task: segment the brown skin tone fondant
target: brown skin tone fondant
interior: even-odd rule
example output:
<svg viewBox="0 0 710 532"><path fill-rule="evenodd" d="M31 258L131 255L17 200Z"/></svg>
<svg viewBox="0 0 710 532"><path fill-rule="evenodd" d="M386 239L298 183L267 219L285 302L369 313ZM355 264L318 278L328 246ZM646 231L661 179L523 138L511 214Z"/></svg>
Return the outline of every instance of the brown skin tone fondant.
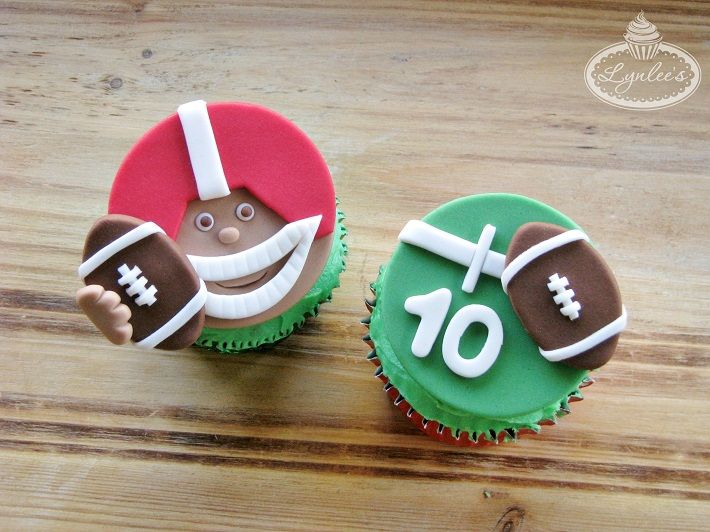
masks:
<svg viewBox="0 0 710 532"><path fill-rule="evenodd" d="M274 235L288 223L244 189L236 189L228 196L207 201L195 200L189 203L176 239L177 244L189 255L214 256L227 255L243 251L261 243ZM321 274L329 256L333 238L333 232L313 241L303 270L291 291L277 304L258 315L236 320L225 320L206 316L205 325L214 328L241 328L264 322L281 314L305 296ZM289 258L290 254L272 266L243 278L216 282L206 281L207 290L217 294L236 295L252 291L267 283L280 271ZM241 203L248 203L253 207L254 213L252 220L244 221L237 217L235 210ZM209 231L201 231L196 224L196 220L201 213L210 213L215 223Z"/></svg>
<svg viewBox="0 0 710 532"><path fill-rule="evenodd" d="M127 305L121 303L121 299L119 295L98 285L88 285L78 290L76 296L77 304L106 338L113 343L119 345L127 343L133 334L133 329L129 321L131 313Z"/></svg>

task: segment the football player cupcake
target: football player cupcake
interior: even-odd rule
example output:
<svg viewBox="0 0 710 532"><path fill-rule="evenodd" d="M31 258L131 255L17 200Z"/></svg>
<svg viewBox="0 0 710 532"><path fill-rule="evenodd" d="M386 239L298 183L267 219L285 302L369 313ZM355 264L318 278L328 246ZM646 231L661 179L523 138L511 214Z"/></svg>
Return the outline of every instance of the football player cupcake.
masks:
<svg viewBox="0 0 710 532"><path fill-rule="evenodd" d="M328 167L314 144L291 122L267 108L244 103L212 103L196 101L180 106L177 112L156 125L132 148L117 172L109 199L108 216L101 219L89 233L79 274L88 285L77 292L78 304L108 338L118 344L131 340L142 346L174 349L193 344L225 352L235 352L271 344L289 335L330 298L344 268L346 248L342 240L345 233Z"/></svg>

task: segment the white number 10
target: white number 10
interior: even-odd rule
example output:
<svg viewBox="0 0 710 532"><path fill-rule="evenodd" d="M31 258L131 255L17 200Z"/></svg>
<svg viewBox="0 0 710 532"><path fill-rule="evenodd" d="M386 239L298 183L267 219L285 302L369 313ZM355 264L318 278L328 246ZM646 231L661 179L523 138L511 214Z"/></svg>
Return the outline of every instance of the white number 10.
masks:
<svg viewBox="0 0 710 532"><path fill-rule="evenodd" d="M503 341L503 330L501 320L493 309L483 305L471 304L462 308L455 313L445 330L442 345L442 352L445 364L457 375L468 378L478 377L488 371L498 357ZM421 320L416 332L411 348L414 355L421 358L426 357L430 352L443 325L452 300L452 293L446 288L441 288L428 294L408 297L404 304L404 308L408 313L419 316ZM460 339L472 323L481 323L489 330L485 344L477 356L471 359L464 359L459 352Z"/></svg>

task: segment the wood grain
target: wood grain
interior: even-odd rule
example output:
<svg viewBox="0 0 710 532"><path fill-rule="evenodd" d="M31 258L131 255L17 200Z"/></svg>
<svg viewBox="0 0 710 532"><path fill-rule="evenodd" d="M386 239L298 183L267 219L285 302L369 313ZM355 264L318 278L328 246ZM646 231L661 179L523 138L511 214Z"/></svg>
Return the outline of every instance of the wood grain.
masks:
<svg viewBox="0 0 710 532"><path fill-rule="evenodd" d="M213 2L0 2L0 98L0 529L192 528L358 529L579 530L620 529L700 530L710 521L709 288L708 232L710 217L709 95L705 81L688 101L669 109L638 113L605 106L586 91L581 70L594 52L618 40L639 6L622 2L450 3L380 2L227 3ZM125 153L140 134L183 102L199 97L208 100L246 100L270 106L298 123L316 142L331 167L350 231L348 268L332 303L323 307L321 316L270 352L229 357L192 350L156 354L108 345L73 306L83 238L94 219L104 213L112 176ZM359 340L367 286L387 259L402 224L457 196L488 191L516 192L537 198L565 212L589 232L617 273L631 321L616 356L560 425L513 444L477 450L452 449L423 437L387 402ZM692 52L702 66L710 65L710 7L707 2L650 2L643 9L670 41Z"/></svg>

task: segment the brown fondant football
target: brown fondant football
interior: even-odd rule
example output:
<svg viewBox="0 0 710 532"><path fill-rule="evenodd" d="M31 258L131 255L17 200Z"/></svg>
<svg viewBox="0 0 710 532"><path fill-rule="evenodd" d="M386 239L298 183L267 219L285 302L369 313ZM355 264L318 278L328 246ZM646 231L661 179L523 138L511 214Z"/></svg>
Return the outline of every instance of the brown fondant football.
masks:
<svg viewBox="0 0 710 532"><path fill-rule="evenodd" d="M507 253L503 278L512 305L522 324L541 349L541 354L552 361L559 361L576 368L594 369L606 364L616 349L619 333L625 325L626 317L617 283L613 274L602 257L591 245L582 231L571 231L555 225L534 222L523 225L514 235Z"/></svg>
<svg viewBox="0 0 710 532"><path fill-rule="evenodd" d="M204 324L204 305L206 294L203 282L199 279L184 253L156 224L125 215L108 215L101 218L94 224L86 238L79 274L87 285L97 284L120 295L121 302L129 307L131 314L129 322L133 329L131 340L140 346L171 350L186 347L194 343L199 336Z"/></svg>

